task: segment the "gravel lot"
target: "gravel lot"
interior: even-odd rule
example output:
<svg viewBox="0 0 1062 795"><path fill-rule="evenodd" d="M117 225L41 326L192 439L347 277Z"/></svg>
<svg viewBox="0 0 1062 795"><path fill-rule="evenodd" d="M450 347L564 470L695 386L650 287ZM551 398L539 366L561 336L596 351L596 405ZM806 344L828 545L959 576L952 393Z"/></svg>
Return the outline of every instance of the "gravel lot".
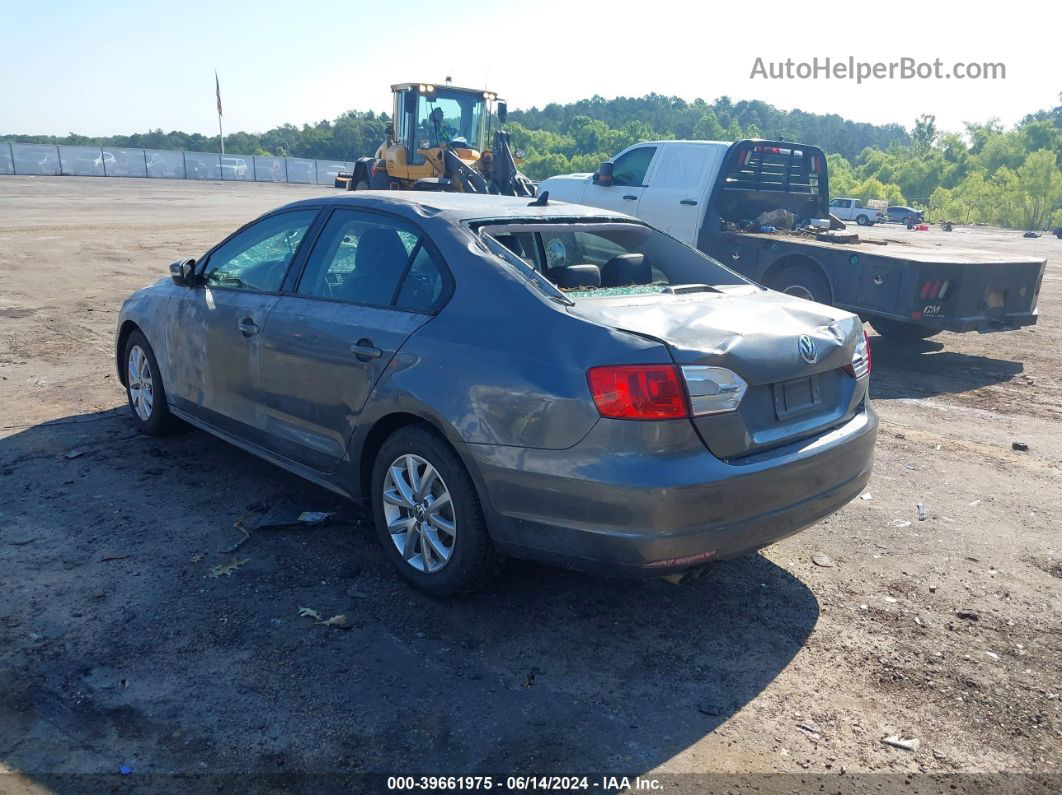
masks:
<svg viewBox="0 0 1062 795"><path fill-rule="evenodd" d="M1027 773L993 781L993 791L1059 791L1062 763L1062 240L1026 240L1014 231L973 228L917 233L893 226L859 233L903 240L1047 256L1038 326L1013 332L938 336L921 347L904 349L873 336L872 392L883 421L874 476L866 493L833 517L756 555L718 565L692 585L615 581L512 561L490 589L465 599L437 603L407 588L392 573L356 508L341 522L302 531L258 531L232 555L236 519L287 497L312 510L335 507L337 498L198 431L158 441L137 436L127 418L111 352L115 320L122 298L263 210L330 189L308 186L0 176L0 769L31 790L56 773L204 774L301 772L458 773L794 773L787 786L811 786L814 774ZM349 617L346 631L299 618L300 606ZM957 776L937 789L986 787L986 779ZM889 735L920 740L914 752L884 744ZM212 566L244 561L227 575L212 577Z"/></svg>

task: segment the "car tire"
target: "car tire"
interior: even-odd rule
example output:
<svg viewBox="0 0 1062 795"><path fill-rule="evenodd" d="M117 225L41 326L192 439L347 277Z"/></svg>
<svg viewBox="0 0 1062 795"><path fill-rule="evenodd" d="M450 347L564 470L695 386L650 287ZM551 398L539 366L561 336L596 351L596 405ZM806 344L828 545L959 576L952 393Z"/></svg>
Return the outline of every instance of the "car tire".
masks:
<svg viewBox="0 0 1062 795"><path fill-rule="evenodd" d="M170 412L166 400L165 390L156 358L151 347L143 333L138 330L132 332L127 340L123 354L124 377L128 403L136 429L141 433L151 436L160 436L170 434L181 428L183 423Z"/></svg>
<svg viewBox="0 0 1062 795"><path fill-rule="evenodd" d="M360 179L352 190L359 191L369 190L370 187L368 181L364 179Z"/></svg>
<svg viewBox="0 0 1062 795"><path fill-rule="evenodd" d="M857 224L861 226L865 226L870 225L870 220L868 216L864 214L859 214L856 219Z"/></svg>
<svg viewBox="0 0 1062 795"><path fill-rule="evenodd" d="M770 279L770 288L791 295L825 304L831 304L829 285L821 273L808 266L794 265L782 269Z"/></svg>
<svg viewBox="0 0 1062 795"><path fill-rule="evenodd" d="M940 333L941 329L936 329L916 324L884 318L871 318L870 321L875 330L884 338L900 342L905 341L909 342L926 339Z"/></svg>
<svg viewBox="0 0 1062 795"><path fill-rule="evenodd" d="M403 579L430 596L447 597L474 590L492 579L500 570L503 560L490 538L475 485L462 462L449 445L434 431L419 425L411 425L398 429L384 442L376 456L373 469L371 502L378 537L385 553ZM430 479L424 494L413 493L426 477ZM443 506L433 511L430 505L442 501ZM413 501L404 498L404 494L412 493ZM432 479L428 467L435 473Z"/></svg>

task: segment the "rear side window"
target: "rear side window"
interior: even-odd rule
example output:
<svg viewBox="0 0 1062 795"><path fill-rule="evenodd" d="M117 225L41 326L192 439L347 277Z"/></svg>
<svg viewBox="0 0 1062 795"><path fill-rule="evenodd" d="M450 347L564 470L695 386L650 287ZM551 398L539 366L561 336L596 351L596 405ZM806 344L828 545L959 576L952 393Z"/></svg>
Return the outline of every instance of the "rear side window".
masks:
<svg viewBox="0 0 1062 795"><path fill-rule="evenodd" d="M296 291L301 295L375 306L390 306L413 311L429 311L437 306L445 287L444 276L418 231L402 222L356 211L340 209L335 211L326 224L310 255Z"/></svg>
<svg viewBox="0 0 1062 795"><path fill-rule="evenodd" d="M275 214L246 227L216 249L209 257L205 273L207 286L262 292L274 292L279 290L288 268L304 236L317 214L317 210L304 210Z"/></svg>

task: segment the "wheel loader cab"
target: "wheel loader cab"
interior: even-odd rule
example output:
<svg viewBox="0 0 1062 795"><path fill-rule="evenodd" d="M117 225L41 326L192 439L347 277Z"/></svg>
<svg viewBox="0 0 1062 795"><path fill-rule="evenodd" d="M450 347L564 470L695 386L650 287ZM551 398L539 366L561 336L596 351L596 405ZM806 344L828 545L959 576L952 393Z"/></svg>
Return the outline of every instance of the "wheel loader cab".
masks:
<svg viewBox="0 0 1062 795"><path fill-rule="evenodd" d="M495 94L481 90L424 84L406 84L392 85L394 96L394 117L397 121L395 144L387 151L388 174L399 179L412 180L442 176L444 153L448 145L464 163L471 164L479 160L486 146L487 124Z"/></svg>

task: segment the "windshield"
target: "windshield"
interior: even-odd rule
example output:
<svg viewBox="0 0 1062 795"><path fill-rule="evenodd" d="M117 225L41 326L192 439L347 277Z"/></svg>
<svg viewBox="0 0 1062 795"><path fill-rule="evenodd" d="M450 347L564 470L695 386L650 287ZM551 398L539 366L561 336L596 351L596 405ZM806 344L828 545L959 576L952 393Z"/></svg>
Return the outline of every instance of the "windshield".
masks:
<svg viewBox="0 0 1062 795"><path fill-rule="evenodd" d="M456 91L439 87L433 94L419 94L416 121L416 137L418 149L427 149L448 143L476 148L481 148L478 137L485 101L481 94Z"/></svg>
<svg viewBox="0 0 1062 795"><path fill-rule="evenodd" d="M511 263L518 262L522 271L534 273L533 284L543 280L570 300L580 300L670 292L681 286L702 285L710 286L741 285L750 283L715 260L667 235L647 226L621 222L580 224L549 222L522 222L484 226L481 231L493 250L503 247L507 255L502 258Z"/></svg>

